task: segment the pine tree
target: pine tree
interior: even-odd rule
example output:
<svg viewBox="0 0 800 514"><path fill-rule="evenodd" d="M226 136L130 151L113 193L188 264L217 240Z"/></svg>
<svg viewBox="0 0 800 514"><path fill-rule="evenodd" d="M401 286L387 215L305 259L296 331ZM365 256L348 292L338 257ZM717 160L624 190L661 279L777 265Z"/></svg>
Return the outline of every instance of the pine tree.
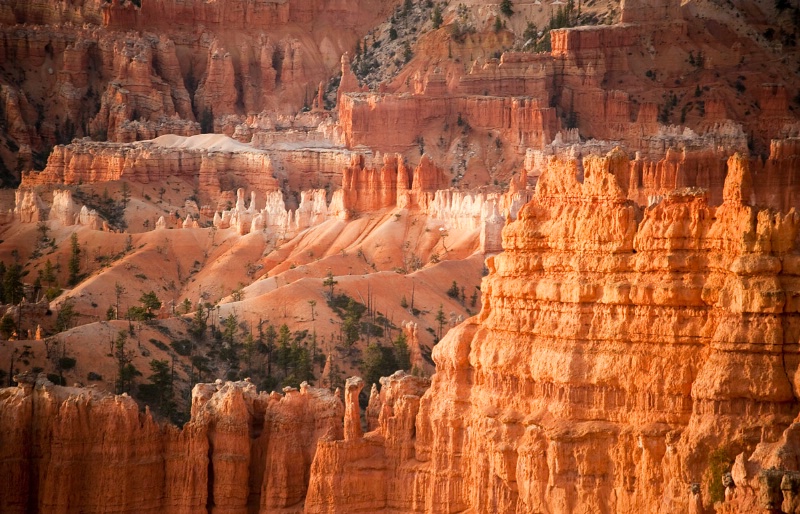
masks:
<svg viewBox="0 0 800 514"><path fill-rule="evenodd" d="M273 325L269 324L266 330L264 335L266 351L268 358L268 364L267 374L268 378L272 378L272 369L273 353L275 349L275 342L277 338L277 333Z"/></svg>
<svg viewBox="0 0 800 514"><path fill-rule="evenodd" d="M501 13L507 17L511 17L514 13L512 0L502 0L500 4L500 9Z"/></svg>
<svg viewBox="0 0 800 514"><path fill-rule="evenodd" d="M223 332L222 339L230 345L232 345L235 343L235 338L238 327L238 321L236 316L232 312L225 320L223 323Z"/></svg>
<svg viewBox="0 0 800 514"><path fill-rule="evenodd" d="M22 275L22 269L20 265L16 263L9 266L3 275L3 287L5 303L16 305L23 299L24 289L21 279Z"/></svg>
<svg viewBox="0 0 800 514"><path fill-rule="evenodd" d="M278 338L277 360L279 365L283 368L284 376L288 375L288 369L291 358L291 350L290 346L291 336L290 330L286 324L282 324L279 329Z"/></svg>
<svg viewBox="0 0 800 514"><path fill-rule="evenodd" d="M145 319L152 319L156 317L155 313L152 311L160 310L162 303L157 296L154 291L150 290L152 291L145 293L140 297L139 301L142 305L145 312Z"/></svg>
<svg viewBox="0 0 800 514"><path fill-rule="evenodd" d="M393 343L395 356L398 368L404 370L408 370L411 368L410 357L410 353L405 333L401 330Z"/></svg>
<svg viewBox="0 0 800 514"><path fill-rule="evenodd" d="M334 286L339 283L334 279L333 272L329 270L325 280L324 280L322 285L329 288L329 301L333 301L334 295Z"/></svg>
<svg viewBox="0 0 800 514"><path fill-rule="evenodd" d="M441 25L443 21L441 9L437 4L433 11L432 16L433 29L438 29Z"/></svg>
<svg viewBox="0 0 800 514"><path fill-rule="evenodd" d="M126 350L127 334L125 330L120 330L114 344L114 356L117 362L116 394L121 394L129 391L135 377L140 374L132 363L133 351Z"/></svg>
<svg viewBox="0 0 800 514"><path fill-rule="evenodd" d="M173 381L173 376L168 360L159 360L153 359L150 363L150 367L153 374L149 377L150 385L151 395L156 402L156 408L159 412L168 417L172 415L175 409ZM144 385L139 387L144 389Z"/></svg>
<svg viewBox="0 0 800 514"><path fill-rule="evenodd" d="M207 314L204 313L204 308L202 304L198 302L197 309L192 319L191 326L189 330L193 337L199 340L204 334L207 327Z"/></svg>
<svg viewBox="0 0 800 514"><path fill-rule="evenodd" d="M79 282L80 262L80 257L81 249L78 240L77 233L73 233L71 236L71 255L68 264L68 268L69 274L68 283L71 287L75 285Z"/></svg>
<svg viewBox="0 0 800 514"><path fill-rule="evenodd" d="M442 335L442 331L445 321L446 323L446 318L443 310L443 306L441 303L436 315L435 320L438 324L438 339L441 340Z"/></svg>
<svg viewBox="0 0 800 514"><path fill-rule="evenodd" d="M45 263L44 268L41 274L42 281L49 287L53 285L56 281L56 277L53 265L48 258Z"/></svg>

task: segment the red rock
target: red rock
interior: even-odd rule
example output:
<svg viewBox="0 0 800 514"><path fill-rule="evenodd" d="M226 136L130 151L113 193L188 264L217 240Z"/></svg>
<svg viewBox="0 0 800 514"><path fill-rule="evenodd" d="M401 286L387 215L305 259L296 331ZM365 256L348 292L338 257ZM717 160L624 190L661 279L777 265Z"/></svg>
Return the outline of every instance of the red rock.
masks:
<svg viewBox="0 0 800 514"><path fill-rule="evenodd" d="M487 260L490 273L482 285L482 313L454 329L433 350L437 371L430 388L419 400L414 423L381 415L380 429L360 440L320 444L305 507L310 512L331 512L357 505L364 510L512 512L559 511L649 511L660 505L687 512L710 505L704 475L711 452L724 445L752 460L735 500L746 506L766 490L756 470L768 468L779 442L797 415L797 403L783 367L784 327L793 326L794 303L784 303L797 288L795 259L786 253L795 246L800 218L742 204L751 190L749 162L738 155L730 158L723 204L714 209L701 189L681 189L642 212L629 203L617 177L630 167L625 153L617 151L604 158L588 158L584 163L584 180L577 181L577 165L553 159L533 198L503 232L505 253ZM752 428L753 438L746 443L736 435ZM696 494L690 485L702 483Z"/></svg>
<svg viewBox="0 0 800 514"><path fill-rule="evenodd" d="M285 396L256 394L253 386L245 382L197 386L193 392L192 419L183 429L160 426L127 395L117 397L84 390L58 387L40 380L23 379L19 387L0 390L1 425L0 468L9 480L0 489L0 508L4 512L25 512L30 507L40 511L66 512L79 506L85 511L198 512L207 508L213 512L243 512L250 506L271 509L293 507L302 501L307 486L305 481L319 437L341 438L342 403L328 392L304 387L299 391L289 391Z"/></svg>

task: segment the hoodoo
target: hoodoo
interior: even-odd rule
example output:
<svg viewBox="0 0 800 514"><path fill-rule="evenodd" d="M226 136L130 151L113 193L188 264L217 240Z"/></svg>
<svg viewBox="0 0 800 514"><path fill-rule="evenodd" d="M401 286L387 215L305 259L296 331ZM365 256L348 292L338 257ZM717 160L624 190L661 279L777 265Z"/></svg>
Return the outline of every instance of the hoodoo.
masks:
<svg viewBox="0 0 800 514"><path fill-rule="evenodd" d="M0 0L0 477L0 513L461 514L800 513L800 61L800 8L795 1L635 0L596 2L377 0Z"/></svg>

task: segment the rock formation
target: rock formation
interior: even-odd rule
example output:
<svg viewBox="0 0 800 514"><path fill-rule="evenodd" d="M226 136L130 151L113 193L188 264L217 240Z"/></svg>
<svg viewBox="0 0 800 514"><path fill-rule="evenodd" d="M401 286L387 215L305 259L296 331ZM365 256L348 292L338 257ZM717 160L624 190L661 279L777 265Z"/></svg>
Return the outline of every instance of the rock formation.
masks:
<svg viewBox="0 0 800 514"><path fill-rule="evenodd" d="M0 6L0 64L5 77L0 85L0 99L5 126L2 135L12 138L12 143L0 152L5 168L18 177L19 171L40 167L36 154L58 144L68 143L76 136L121 142L148 139L169 133L188 136L217 127L221 116L231 114L242 116L268 111L288 114L297 112L310 99L308 91L327 81L340 65L340 58L368 28L388 13L393 4L371 0L353 0L325 3L296 0L281 2L254 0L246 2L148 2L83 0L69 3L11 0Z"/></svg>
<svg viewBox="0 0 800 514"><path fill-rule="evenodd" d="M233 142L222 136L201 136L186 139L175 136L165 136L154 140L129 144L88 142L81 142L54 148L44 171L24 173L21 187L26 188L38 185L92 183L121 180L144 184L162 181L170 177L180 177L193 183L206 201L217 198L222 190L229 190L229 183L243 183L253 190L262 191L276 190L278 185L272 174L272 164L270 156L267 152Z"/></svg>
<svg viewBox="0 0 800 514"><path fill-rule="evenodd" d="M787 213L751 205L758 187L750 160L736 154L727 160L720 205L714 206L706 189L684 186L642 208L629 199L630 172L636 164L620 149L603 156L587 156L583 162L552 156L531 198L502 232L504 253L488 258L480 314L455 327L432 351L437 369L432 381L402 374L383 379L381 391L372 395L364 434L357 397L363 382L348 380L344 405L334 396L307 388L281 395L257 395L250 384L196 386L191 421L182 431L161 428L125 397L105 397L38 384L2 390L1 465L26 486L3 492L3 511L17 512L32 503L45 510L60 510L67 502L89 510L130 509L132 498L143 498L135 510L187 510L209 504L220 510L302 508L307 512L435 512L450 511L501 512L648 511L703 512L716 500L726 512L751 512L759 502L791 506L798 467L796 425L800 409L795 378L800 360L793 357L800 264L797 254L800 217L793 209ZM240 193L235 211L256 215ZM791 155L791 144L775 147L775 159ZM159 487L142 491L142 483L154 476ZM427 208L447 203L441 193ZM101 446L99 433L116 434ZM305 203L324 205L321 195ZM451 206L468 201L450 196ZM518 200L494 198L494 205ZM122 479L110 469L128 470Z"/></svg>
<svg viewBox="0 0 800 514"><path fill-rule="evenodd" d="M327 391L305 387L282 394L257 394L253 385L245 382L196 385L192 399L192 420L182 429L160 426L127 395L113 397L86 390L57 387L42 379L26 378L17 387L0 390L0 426L0 468L7 479L0 495L0 511L11 513L34 511L70 512L76 509L99 512L196 512L208 510L215 512L260 511L301 508L317 440L322 438L341 439L344 409L340 400Z"/></svg>
<svg viewBox="0 0 800 514"><path fill-rule="evenodd" d="M787 500L779 485L785 471L767 480L764 473L779 457L781 469L797 470L794 450L787 450L799 408L793 379L798 362L784 357L793 331L797 236L800 219L794 211L786 214L748 206L752 183L747 159L731 157L722 205L714 209L701 189L679 190L643 211L629 201L616 178L630 166L626 155L616 152L602 158L586 158L583 183L579 182L575 163L552 160L532 199L503 233L504 253L488 260L491 275L484 280L482 312L455 329L433 350L438 372L416 408L396 413L391 428L385 423L359 441L319 445L306 506L308 512L335 512L342 508L376 511L433 512L471 509L477 512L651 511L666 504L668 511L692 512L694 507L721 500L708 485L723 471L709 466L712 453L724 451L737 460L730 497L745 512L765 493ZM398 437L407 451L399 463L388 455ZM358 490L358 504L346 492Z"/></svg>

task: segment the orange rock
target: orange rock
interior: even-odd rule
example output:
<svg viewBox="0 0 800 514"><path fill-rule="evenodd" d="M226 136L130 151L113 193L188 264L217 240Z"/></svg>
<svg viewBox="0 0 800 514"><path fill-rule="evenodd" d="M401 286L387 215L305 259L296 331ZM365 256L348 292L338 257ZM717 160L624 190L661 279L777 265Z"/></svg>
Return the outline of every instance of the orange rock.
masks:
<svg viewBox="0 0 800 514"><path fill-rule="evenodd" d="M792 502L777 486L759 482L757 470L769 468L782 440L794 440L790 429L799 409L783 364L784 327L793 326L794 303L785 300L797 294L799 267L789 252L796 246L800 217L744 205L751 185L748 161L736 155L729 160L723 204L714 209L702 189L681 189L643 211L631 204L617 177L629 169L628 157L618 150L605 157L585 159L583 182L578 181L578 164L554 159L538 183L536 196L503 231L505 253L488 259L489 274L482 285L482 313L450 331L432 352L438 371L413 412L414 423L397 416L398 404L382 413L379 430L358 440L319 445L305 508L310 512L333 512L358 502L368 510L509 512L562 511L648 511L665 504L675 511L701 511L709 506L706 472L711 453L722 447L750 459L738 493L727 497L746 507L766 491ZM741 431L753 429L753 439L741 440Z"/></svg>
<svg viewBox="0 0 800 514"><path fill-rule="evenodd" d="M341 438L342 402L329 392L305 387L279 395L256 394L254 386L246 382L197 385L193 392L191 421L182 429L160 426L128 396L110 396L87 390L57 387L41 379L20 377L19 387L0 390L0 427L0 468L10 481L0 488L0 511L23 512L32 505L36 510L54 512L76 508L101 512L115 511L192 512L207 509L214 512L239 512L256 505L267 511L295 506L305 495L307 476L318 438Z"/></svg>

